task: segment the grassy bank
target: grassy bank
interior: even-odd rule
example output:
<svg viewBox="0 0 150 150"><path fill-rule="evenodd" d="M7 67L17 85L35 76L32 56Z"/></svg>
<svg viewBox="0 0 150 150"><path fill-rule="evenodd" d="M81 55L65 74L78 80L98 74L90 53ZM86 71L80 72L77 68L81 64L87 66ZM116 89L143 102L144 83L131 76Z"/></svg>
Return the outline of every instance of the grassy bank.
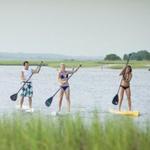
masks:
<svg viewBox="0 0 150 150"><path fill-rule="evenodd" d="M58 68L60 65L60 63L64 63L68 66L67 67L79 66L77 65L82 64L84 68L85 67L95 67L100 66L102 62L94 61L86 61L70 60L66 60L62 61L44 61L45 66L49 66L51 67ZM12 60L8 61L10 60L7 61L3 60L4 61L0 60L0 65L9 65L7 66L12 65L20 65L18 66L22 65L22 61L18 61ZM30 60L32 61L29 60L30 64L33 65L38 65L40 61L34 61Z"/></svg>
<svg viewBox="0 0 150 150"><path fill-rule="evenodd" d="M25 116L19 117L15 116L11 119L1 118L0 123L0 149L5 150L63 150L122 150L149 150L150 144L150 126L147 122L147 127L144 129L139 128L133 121L133 118L123 119L120 122L120 118L111 120L107 119L104 123L99 121L98 117L94 117L94 118L88 126L86 122L78 116L74 117L47 118L31 116L29 114L28 118Z"/></svg>
<svg viewBox="0 0 150 150"><path fill-rule="evenodd" d="M45 66L49 66L51 67L58 68L60 63L64 63L69 67L77 66L78 64L82 64L83 67L97 67L106 68L117 69L121 69L126 62L122 61L106 61L100 60L102 61L94 60L96 61L92 60L94 61L89 60L88 62L88 60L84 61L74 60L65 60L63 61L45 61ZM133 68L150 68L150 61L130 61L130 65L131 64ZM9 61L4 60L0 60L0 65L22 65L22 61L8 60ZM30 64L35 65L39 64L40 61L32 61L31 59Z"/></svg>

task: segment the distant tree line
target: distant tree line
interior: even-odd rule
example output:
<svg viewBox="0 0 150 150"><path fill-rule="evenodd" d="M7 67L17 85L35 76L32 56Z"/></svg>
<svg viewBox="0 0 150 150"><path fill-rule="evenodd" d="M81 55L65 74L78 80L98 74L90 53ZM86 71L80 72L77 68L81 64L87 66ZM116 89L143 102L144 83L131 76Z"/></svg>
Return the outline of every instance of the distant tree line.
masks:
<svg viewBox="0 0 150 150"><path fill-rule="evenodd" d="M150 60L150 52L149 52L145 50L141 50L141 51L131 53L131 58L129 59L134 60ZM127 60L128 55L126 53L123 57L123 60Z"/></svg>
<svg viewBox="0 0 150 150"><path fill-rule="evenodd" d="M121 60L121 58L115 54L110 54L106 55L107 56L103 59L106 60L113 60L111 61L116 60Z"/></svg>
<svg viewBox="0 0 150 150"><path fill-rule="evenodd" d="M140 60L138 61L143 60L150 60L150 52L149 52L145 50L140 50L142 51L134 52L130 53L131 55L130 59L133 60ZM116 60L121 60L121 59L118 55L114 54L109 54L105 56L104 60L111 60L109 61L113 60L111 61ZM124 54L123 59L123 60L127 60L129 54Z"/></svg>

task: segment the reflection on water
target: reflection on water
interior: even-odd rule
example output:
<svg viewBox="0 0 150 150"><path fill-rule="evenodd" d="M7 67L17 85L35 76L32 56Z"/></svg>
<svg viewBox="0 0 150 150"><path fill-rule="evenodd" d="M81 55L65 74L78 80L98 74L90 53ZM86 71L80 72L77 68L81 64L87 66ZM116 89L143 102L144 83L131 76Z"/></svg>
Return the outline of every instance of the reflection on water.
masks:
<svg viewBox="0 0 150 150"><path fill-rule="evenodd" d="M96 109L101 115L112 115L108 113L109 108L116 108L111 103L113 97L116 93L120 82L120 77L118 76L119 70L106 69L96 68L82 68L76 73L70 81L71 91L72 113L80 112L85 117L91 116L92 112ZM47 108L44 103L46 99L52 95L58 88L58 84L56 79L57 71L58 70L47 67L43 67L39 75L33 75L34 94L33 101L33 106L35 109L47 114L50 114L50 111L57 111L58 96L55 97L51 107ZM133 77L131 85L132 93L133 109L140 111L143 115L137 119L142 120L148 118L149 114L150 104L150 91L149 93L150 85L149 79L150 75L150 72L145 69L134 69L133 72ZM21 85L19 78L21 67L15 66L1 66L0 69L1 78L0 79L0 88L1 92L0 101L1 105L0 106L0 114L7 113L11 113L16 110L16 106L18 102L12 102L9 98L9 96L17 91ZM127 110L127 101L125 96L123 104L123 108ZM64 98L63 105L63 110L66 111L66 102Z"/></svg>

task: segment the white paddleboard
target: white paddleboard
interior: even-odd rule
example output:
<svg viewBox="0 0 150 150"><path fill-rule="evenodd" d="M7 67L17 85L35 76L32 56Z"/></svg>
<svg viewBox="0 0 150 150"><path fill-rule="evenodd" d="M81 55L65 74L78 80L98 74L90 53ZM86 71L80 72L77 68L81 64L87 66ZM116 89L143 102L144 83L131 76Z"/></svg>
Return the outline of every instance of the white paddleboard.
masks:
<svg viewBox="0 0 150 150"><path fill-rule="evenodd" d="M66 112L67 113L63 112L58 112L54 111L50 113L52 117L53 116L61 116L70 115L72 113Z"/></svg>
<svg viewBox="0 0 150 150"><path fill-rule="evenodd" d="M30 113L31 113L35 112L34 111L33 107L32 109L28 109L24 111Z"/></svg>
<svg viewBox="0 0 150 150"><path fill-rule="evenodd" d="M29 107L30 106L23 105L21 110L19 105L16 105L16 109L17 109L24 112L32 112L30 113L34 112L34 111L33 107L31 110Z"/></svg>
<svg viewBox="0 0 150 150"><path fill-rule="evenodd" d="M53 111L52 113L51 111L51 116L57 116L58 114L58 112Z"/></svg>

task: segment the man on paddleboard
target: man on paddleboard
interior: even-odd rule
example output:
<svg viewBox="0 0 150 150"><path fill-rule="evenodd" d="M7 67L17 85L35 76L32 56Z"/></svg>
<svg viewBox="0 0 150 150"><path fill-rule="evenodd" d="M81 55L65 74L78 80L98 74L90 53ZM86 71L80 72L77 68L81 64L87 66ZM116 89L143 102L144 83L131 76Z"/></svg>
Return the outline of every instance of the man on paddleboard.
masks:
<svg viewBox="0 0 150 150"><path fill-rule="evenodd" d="M36 67L38 68L34 70L29 67L29 63L28 61L24 61L23 64L24 67L23 68L21 72L21 80L23 84L26 82L25 86L22 88L21 94L20 105L20 109L22 109L23 104L25 96L26 97L30 98L29 99L29 109L32 110L32 100L33 92L32 79L28 79L34 74L39 73L41 68L40 66L38 67Z"/></svg>

